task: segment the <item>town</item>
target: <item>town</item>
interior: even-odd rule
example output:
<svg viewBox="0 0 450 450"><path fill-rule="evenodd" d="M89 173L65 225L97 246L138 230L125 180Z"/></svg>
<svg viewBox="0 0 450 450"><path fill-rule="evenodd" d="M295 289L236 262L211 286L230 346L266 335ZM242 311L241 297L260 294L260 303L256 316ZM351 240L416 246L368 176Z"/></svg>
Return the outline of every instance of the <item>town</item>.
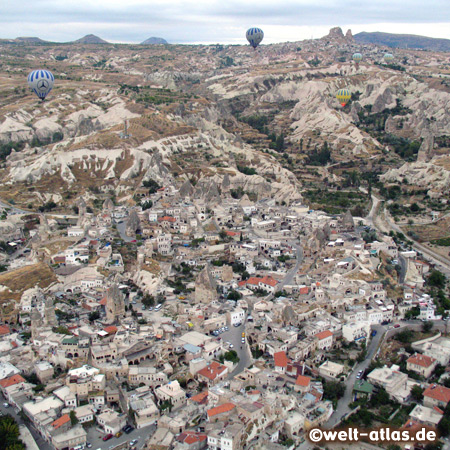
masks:
<svg viewBox="0 0 450 450"><path fill-rule="evenodd" d="M53 449L208 449L212 450L310 448L304 433L313 426L335 427L341 424L371 425L389 423L407 427L427 426L449 430L448 405L450 401L450 346L444 276L399 233L382 233L374 227L372 216L332 215L308 207L299 200L282 204L272 199L251 200L247 194L236 200L225 183L205 191L186 182L178 187L152 182L136 193L140 206L117 205L108 197L95 214L80 197L74 215L33 214L3 204L3 212L16 226L3 234L2 262L9 270L0 275L2 302L0 334L0 388L4 398L0 412L12 415L19 424L28 448Z"/></svg>

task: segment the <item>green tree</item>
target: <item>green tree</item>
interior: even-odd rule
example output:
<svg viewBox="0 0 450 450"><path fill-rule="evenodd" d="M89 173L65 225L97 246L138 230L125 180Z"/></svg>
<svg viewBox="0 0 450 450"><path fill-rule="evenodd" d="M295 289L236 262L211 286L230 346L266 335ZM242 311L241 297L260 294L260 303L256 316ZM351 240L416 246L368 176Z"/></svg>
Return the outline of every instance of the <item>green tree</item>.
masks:
<svg viewBox="0 0 450 450"><path fill-rule="evenodd" d="M445 275L440 272L437 270L433 270L428 278L428 284L433 287L441 288L441 289L445 287L446 281Z"/></svg>
<svg viewBox="0 0 450 450"><path fill-rule="evenodd" d="M100 317L100 313L98 311L94 311L89 314L88 318L90 322L94 322L94 321L99 319Z"/></svg>
<svg viewBox="0 0 450 450"><path fill-rule="evenodd" d="M72 427L76 425L79 421L74 410L71 410L69 414L70 419Z"/></svg>
<svg viewBox="0 0 450 450"><path fill-rule="evenodd" d="M421 402L423 399L423 395L424 389L422 388L418 385L414 385L411 390L411 397L417 402Z"/></svg>
<svg viewBox="0 0 450 450"><path fill-rule="evenodd" d="M429 333L432 329L434 325L433 322L429 321L427 321L422 324L422 331L425 333Z"/></svg>

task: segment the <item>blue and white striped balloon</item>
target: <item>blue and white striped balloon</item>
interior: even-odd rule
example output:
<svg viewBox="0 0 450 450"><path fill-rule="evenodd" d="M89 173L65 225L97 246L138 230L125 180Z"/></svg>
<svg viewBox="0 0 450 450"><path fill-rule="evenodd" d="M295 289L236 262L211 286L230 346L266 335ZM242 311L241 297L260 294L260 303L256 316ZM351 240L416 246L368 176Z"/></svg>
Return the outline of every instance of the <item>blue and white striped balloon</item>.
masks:
<svg viewBox="0 0 450 450"><path fill-rule="evenodd" d="M54 76L50 71L42 69L31 71L31 73L28 76L28 84L31 90L43 101L52 89L54 84Z"/></svg>
<svg viewBox="0 0 450 450"><path fill-rule="evenodd" d="M246 37L251 46L255 49L260 44L263 39L264 35L263 31L259 28L254 27L249 29L248 29L246 33Z"/></svg>

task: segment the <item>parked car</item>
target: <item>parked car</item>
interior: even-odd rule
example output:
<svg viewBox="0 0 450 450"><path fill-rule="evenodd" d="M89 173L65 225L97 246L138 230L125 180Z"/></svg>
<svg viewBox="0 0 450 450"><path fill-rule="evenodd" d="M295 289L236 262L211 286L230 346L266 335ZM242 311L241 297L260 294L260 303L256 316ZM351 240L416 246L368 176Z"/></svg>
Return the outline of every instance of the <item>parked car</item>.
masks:
<svg viewBox="0 0 450 450"><path fill-rule="evenodd" d="M86 446L87 448L91 448L92 446L93 445L89 442L86 442Z"/></svg>
<svg viewBox="0 0 450 450"><path fill-rule="evenodd" d="M399 328L400 326L400 324L396 324L395 323L394 328Z"/></svg>
<svg viewBox="0 0 450 450"><path fill-rule="evenodd" d="M373 330L371 334L372 337L376 336L377 332L376 330Z"/></svg>
<svg viewBox="0 0 450 450"><path fill-rule="evenodd" d="M110 433L111 434L108 434L103 437L103 441L107 441L113 437L114 436Z"/></svg>
<svg viewBox="0 0 450 450"><path fill-rule="evenodd" d="M116 433L115 436L116 438L120 438L118 437L122 436L123 433L120 431Z"/></svg>

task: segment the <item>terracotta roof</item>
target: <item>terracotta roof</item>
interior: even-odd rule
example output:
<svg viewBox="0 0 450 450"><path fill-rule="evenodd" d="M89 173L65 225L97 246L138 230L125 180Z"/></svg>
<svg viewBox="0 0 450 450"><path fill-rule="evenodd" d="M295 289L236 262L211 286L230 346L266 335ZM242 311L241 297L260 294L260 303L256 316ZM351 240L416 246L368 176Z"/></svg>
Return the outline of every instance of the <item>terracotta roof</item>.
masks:
<svg viewBox="0 0 450 450"><path fill-rule="evenodd" d="M299 291L300 294L308 294L309 292L309 287L305 286L303 287L301 287Z"/></svg>
<svg viewBox="0 0 450 450"><path fill-rule="evenodd" d="M426 389L423 394L424 396L437 400L446 404L450 401L450 388L435 384L433 384Z"/></svg>
<svg viewBox="0 0 450 450"><path fill-rule="evenodd" d="M278 281L273 278L269 276L264 276L263 278L255 277L251 277L247 280L245 284L258 285L261 283L275 287L278 283Z"/></svg>
<svg viewBox="0 0 450 450"><path fill-rule="evenodd" d="M427 368L431 366L436 360L434 358L424 355L420 354L416 354L408 358L407 363Z"/></svg>
<svg viewBox="0 0 450 450"><path fill-rule="evenodd" d="M168 216L164 216L159 218L158 217L158 221L162 222L163 221L172 222L172 223L176 222L176 219L174 217Z"/></svg>
<svg viewBox="0 0 450 450"><path fill-rule="evenodd" d="M186 431L182 433L175 439L179 442L182 442L189 445L194 444L198 442L202 442L206 440L207 438L206 434L197 433L188 431Z"/></svg>
<svg viewBox="0 0 450 450"><path fill-rule="evenodd" d="M105 306L107 302L107 301L106 297L105 297L101 299L99 303L101 304L99 305Z"/></svg>
<svg viewBox="0 0 450 450"><path fill-rule="evenodd" d="M221 414L232 411L235 407L236 406L232 403L225 403L223 404L218 406L210 409L207 411L208 417L212 417L216 415Z"/></svg>
<svg viewBox="0 0 450 450"><path fill-rule="evenodd" d="M113 334L117 333L118 329L116 326L110 325L112 326L108 326L104 328L104 331L108 333L109 334Z"/></svg>
<svg viewBox="0 0 450 450"><path fill-rule="evenodd" d="M227 236L231 236L232 237L240 235L240 233L239 232L229 231L231 230L226 230L225 232Z"/></svg>
<svg viewBox="0 0 450 450"><path fill-rule="evenodd" d="M15 374L15 375L9 377L2 380L0 380L0 385L2 388L6 388L13 385L18 384L22 382L25 382L25 379L20 375L19 374Z"/></svg>
<svg viewBox="0 0 450 450"><path fill-rule="evenodd" d="M334 335L333 334L330 330L325 330L325 331L318 333L315 336L320 340L322 340L330 337Z"/></svg>
<svg viewBox="0 0 450 450"><path fill-rule="evenodd" d="M8 325L0 325L0 336L9 334L10 332L10 327L9 329Z"/></svg>
<svg viewBox="0 0 450 450"><path fill-rule="evenodd" d="M281 352L276 352L274 355L275 366L278 367L287 367L288 361L286 354L284 351L279 351Z"/></svg>
<svg viewBox="0 0 450 450"><path fill-rule="evenodd" d="M209 365L198 371L198 374L204 376L210 380L214 380L222 374L223 374L225 370L227 370L226 366L222 365L215 361L214 361L209 364Z"/></svg>
<svg viewBox="0 0 450 450"><path fill-rule="evenodd" d="M56 429L57 429L70 421L70 417L69 414L65 414L59 418L52 423L53 428Z"/></svg>
<svg viewBox="0 0 450 450"><path fill-rule="evenodd" d="M295 385L305 387L309 386L311 378L306 376L300 375L297 377Z"/></svg>
<svg viewBox="0 0 450 450"><path fill-rule="evenodd" d="M190 400L196 403L201 404L207 404L208 400L208 391L204 391L190 398Z"/></svg>
<svg viewBox="0 0 450 450"><path fill-rule="evenodd" d="M262 283L274 287L278 284L278 281L273 278L269 276L266 276L261 279L261 281Z"/></svg>

